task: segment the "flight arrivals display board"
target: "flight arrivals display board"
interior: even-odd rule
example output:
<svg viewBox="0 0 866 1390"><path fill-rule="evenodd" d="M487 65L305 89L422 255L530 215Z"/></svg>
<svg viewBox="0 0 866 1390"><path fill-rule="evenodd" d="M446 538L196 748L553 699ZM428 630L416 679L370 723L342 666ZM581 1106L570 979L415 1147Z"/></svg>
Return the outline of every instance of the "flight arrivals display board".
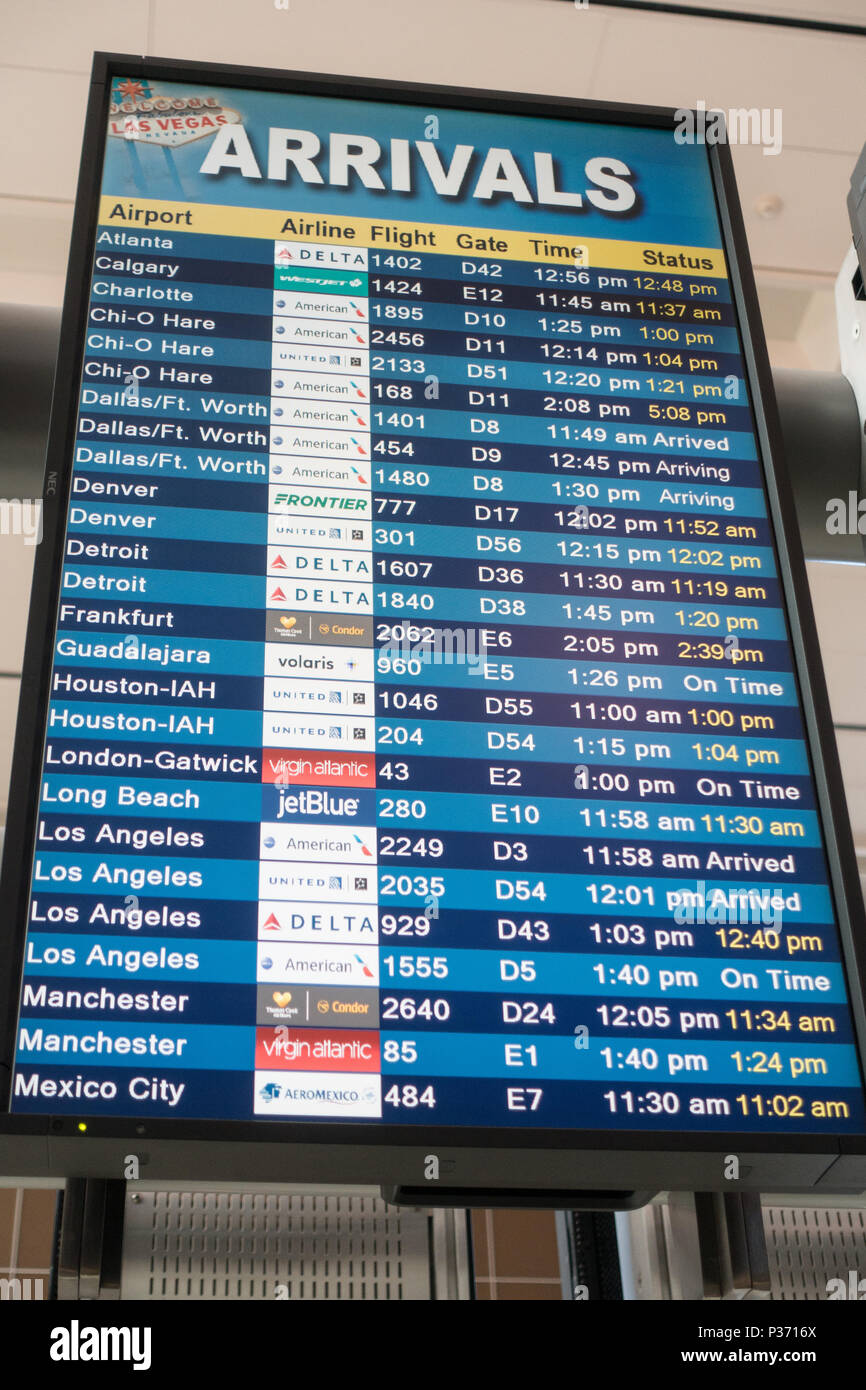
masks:
<svg viewBox="0 0 866 1390"><path fill-rule="evenodd" d="M80 280L71 279L59 376L70 405L56 404L46 486L47 519L30 633L5 872L12 985L7 1128L22 1116L116 1133L227 1135L356 1133L363 1143L441 1141L579 1149L587 1134L726 1151L735 1135L790 1153L807 1137L834 1152L866 1132L858 1032L862 998L853 943L860 912L802 569L761 397L767 385L725 150L675 139L672 113L149 63L104 63L89 119L77 227Z"/></svg>

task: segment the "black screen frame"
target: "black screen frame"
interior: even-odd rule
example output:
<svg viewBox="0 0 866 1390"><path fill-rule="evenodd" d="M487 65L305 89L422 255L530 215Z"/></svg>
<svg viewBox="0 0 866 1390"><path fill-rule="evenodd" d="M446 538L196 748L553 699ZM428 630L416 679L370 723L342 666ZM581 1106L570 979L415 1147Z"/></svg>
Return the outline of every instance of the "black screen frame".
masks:
<svg viewBox="0 0 866 1390"><path fill-rule="evenodd" d="M144 1146L149 1178L300 1179L420 1185L430 1152L443 1156L442 1177L463 1188L726 1188L739 1184L723 1179L724 1158L735 1153L743 1158L739 1185L776 1190L819 1186L831 1191L866 1187L866 1137L797 1133L512 1129L265 1120L244 1122L81 1115L16 1115L8 1111L53 648L63 551L111 84L115 76L269 89L279 92L444 107L672 129L678 116L674 109L124 55L96 52L92 68L48 440L43 495L43 542L37 547L15 740L0 894L0 1174L120 1176L125 1155ZM706 146L765 480L837 918L862 1068L866 1066L866 918L796 515L785 466L773 386L729 146L721 143Z"/></svg>

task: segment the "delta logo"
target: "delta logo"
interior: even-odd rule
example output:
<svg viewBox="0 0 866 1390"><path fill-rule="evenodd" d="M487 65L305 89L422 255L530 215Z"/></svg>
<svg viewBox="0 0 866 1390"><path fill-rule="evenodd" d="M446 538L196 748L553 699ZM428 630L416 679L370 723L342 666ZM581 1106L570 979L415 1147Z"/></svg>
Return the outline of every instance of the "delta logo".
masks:
<svg viewBox="0 0 866 1390"><path fill-rule="evenodd" d="M335 1031L307 1028L275 1027L259 1027L256 1031L256 1069L260 1071L288 1070L369 1073L379 1072L381 1065L381 1047L378 1035L370 1032Z"/></svg>

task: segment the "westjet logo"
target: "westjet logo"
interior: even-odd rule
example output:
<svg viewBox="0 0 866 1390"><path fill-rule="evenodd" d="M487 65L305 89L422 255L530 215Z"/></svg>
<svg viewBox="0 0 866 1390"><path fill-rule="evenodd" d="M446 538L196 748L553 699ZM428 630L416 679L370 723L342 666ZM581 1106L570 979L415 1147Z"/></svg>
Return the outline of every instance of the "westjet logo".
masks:
<svg viewBox="0 0 866 1390"><path fill-rule="evenodd" d="M72 1320L68 1327L56 1327L51 1330L50 1358L55 1361L118 1361L131 1362L135 1371L150 1369L152 1330L148 1327L81 1326L78 1320Z"/></svg>

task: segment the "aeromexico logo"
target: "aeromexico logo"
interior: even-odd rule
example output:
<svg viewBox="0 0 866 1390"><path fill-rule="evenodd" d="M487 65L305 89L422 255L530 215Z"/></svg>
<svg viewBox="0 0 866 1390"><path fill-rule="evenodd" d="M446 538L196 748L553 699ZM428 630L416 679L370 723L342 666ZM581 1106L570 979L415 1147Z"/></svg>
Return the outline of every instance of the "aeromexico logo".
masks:
<svg viewBox="0 0 866 1390"><path fill-rule="evenodd" d="M223 105L218 97L202 95L183 97L159 95L159 89L143 79L115 78L113 85L109 114L108 135L126 140L171 147L177 147L213 134L221 126L240 123L241 115L237 110Z"/></svg>

